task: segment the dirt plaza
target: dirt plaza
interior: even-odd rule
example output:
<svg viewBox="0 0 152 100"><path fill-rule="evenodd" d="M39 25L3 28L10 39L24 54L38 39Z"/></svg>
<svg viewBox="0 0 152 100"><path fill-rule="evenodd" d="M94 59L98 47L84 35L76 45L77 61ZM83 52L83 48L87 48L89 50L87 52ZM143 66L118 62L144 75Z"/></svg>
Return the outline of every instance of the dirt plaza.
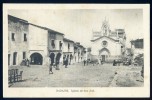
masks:
<svg viewBox="0 0 152 100"><path fill-rule="evenodd" d="M138 87L143 86L143 79L140 74L141 68L142 67L136 66L112 66L112 64L94 65L90 64L84 67L82 61L81 63L77 63L72 65L69 65L68 68L66 68L62 65L60 65L60 70L55 70L57 69L53 68L53 74L49 74L49 68L48 66L44 66L32 65L30 67L24 66L18 66L14 67L14 66L9 67L9 69L13 68L17 68L22 71L23 71L23 74L22 81L9 84L9 87Z"/></svg>

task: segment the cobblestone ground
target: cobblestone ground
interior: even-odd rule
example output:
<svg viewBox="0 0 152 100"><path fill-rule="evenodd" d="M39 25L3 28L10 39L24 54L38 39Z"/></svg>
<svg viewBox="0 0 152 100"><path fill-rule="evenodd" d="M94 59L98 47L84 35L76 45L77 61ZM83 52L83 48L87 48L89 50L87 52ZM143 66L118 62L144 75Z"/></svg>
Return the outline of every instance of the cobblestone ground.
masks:
<svg viewBox="0 0 152 100"><path fill-rule="evenodd" d="M68 68L63 67L65 66L60 65L60 70L55 70L55 68L53 68L53 74L49 74L49 71L48 66L36 66L25 67L27 66L9 67L12 68L17 68L24 71L23 74L23 81L14 83L13 84L9 84L11 88L12 87L100 87L119 86L124 86L122 85L126 83L124 82L128 82L132 83L129 81L122 81L121 78L126 78L126 73L125 75L119 74L121 73L122 70L128 72L126 71L131 72L131 71L135 72L137 71L139 72L141 68L139 67L132 69L128 67L122 66L112 66L112 64L108 64L100 65L92 66L94 65L83 66L83 63L76 63L78 64L69 65ZM141 84L136 84L137 82L136 83L132 85L132 84L129 86L141 86ZM117 76L117 80L114 81L116 75L117 75L121 75L119 77ZM116 72L118 73L118 70L120 73L118 74L116 74ZM120 79L120 83L119 81ZM122 69L123 68L125 69Z"/></svg>

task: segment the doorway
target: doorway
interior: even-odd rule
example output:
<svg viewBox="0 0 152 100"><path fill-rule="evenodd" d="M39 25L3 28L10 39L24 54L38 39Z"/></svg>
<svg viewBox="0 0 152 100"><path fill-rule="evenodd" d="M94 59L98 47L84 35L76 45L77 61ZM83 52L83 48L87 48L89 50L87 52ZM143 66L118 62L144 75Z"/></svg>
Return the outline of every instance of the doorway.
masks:
<svg viewBox="0 0 152 100"><path fill-rule="evenodd" d="M105 62L105 55L101 55L102 57L102 61Z"/></svg>
<svg viewBox="0 0 152 100"><path fill-rule="evenodd" d="M13 55L13 65L16 65L17 56L17 52L14 52Z"/></svg>
<svg viewBox="0 0 152 100"><path fill-rule="evenodd" d="M54 61L55 54L53 53L51 53L49 57L50 57L51 61L51 65L53 65Z"/></svg>
<svg viewBox="0 0 152 100"><path fill-rule="evenodd" d="M32 65L42 65L43 61L43 58L41 54L37 53L34 53L30 56L31 60L32 61L30 61Z"/></svg>

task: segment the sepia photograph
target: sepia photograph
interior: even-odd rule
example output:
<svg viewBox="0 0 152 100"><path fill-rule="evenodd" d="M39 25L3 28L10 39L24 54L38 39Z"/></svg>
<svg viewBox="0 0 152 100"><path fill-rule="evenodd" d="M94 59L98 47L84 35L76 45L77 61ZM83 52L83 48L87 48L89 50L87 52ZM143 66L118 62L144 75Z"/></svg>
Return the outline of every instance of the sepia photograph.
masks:
<svg viewBox="0 0 152 100"><path fill-rule="evenodd" d="M80 4L74 5L73 4L65 5L60 4L56 5L31 5L26 4L22 5L8 4L4 4L3 20L5 32L4 39L5 62L3 71L5 83L6 91L11 91L11 92L19 90L14 96L18 95L19 97L24 95L32 97L31 91L41 91L33 96L40 96L40 92L47 90L48 91L57 93L53 96L61 96L67 93L66 97L68 95L79 97L77 94L82 93L80 97L88 96L90 92L90 97L111 96L113 92L109 90L110 94L99 94L100 90L104 91L108 91L108 89L114 89L119 92L127 88L128 91L136 92L132 89L141 89L148 91L150 82L149 79L150 60L149 43L150 34L149 27L149 5L136 5L128 7L127 5L113 5L107 4L107 6L103 5L91 5L87 4L81 5ZM43 97L52 97L52 94L45 94L41 93ZM21 93L21 89L25 89L28 92ZM142 94L137 91L137 95ZM143 93L143 95L147 95L148 93ZM6 92L3 94L9 95ZM9 93L12 97L13 94ZM130 92L130 95L134 95Z"/></svg>

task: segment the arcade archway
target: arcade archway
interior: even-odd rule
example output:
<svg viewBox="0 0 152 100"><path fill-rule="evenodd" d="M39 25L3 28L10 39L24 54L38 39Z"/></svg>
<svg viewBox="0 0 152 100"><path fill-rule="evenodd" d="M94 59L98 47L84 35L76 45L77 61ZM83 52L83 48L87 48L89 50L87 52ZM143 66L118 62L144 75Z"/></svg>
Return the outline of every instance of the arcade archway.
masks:
<svg viewBox="0 0 152 100"><path fill-rule="evenodd" d="M59 62L61 57L61 53L58 53L56 57L56 61L58 61Z"/></svg>
<svg viewBox="0 0 152 100"><path fill-rule="evenodd" d="M53 53L51 53L49 57L50 57L51 61L51 65L53 65L54 61L55 54Z"/></svg>
<svg viewBox="0 0 152 100"><path fill-rule="evenodd" d="M33 65L42 65L43 61L43 58L41 54L39 53L33 53L33 55L32 53L30 57L31 59L30 63Z"/></svg>

